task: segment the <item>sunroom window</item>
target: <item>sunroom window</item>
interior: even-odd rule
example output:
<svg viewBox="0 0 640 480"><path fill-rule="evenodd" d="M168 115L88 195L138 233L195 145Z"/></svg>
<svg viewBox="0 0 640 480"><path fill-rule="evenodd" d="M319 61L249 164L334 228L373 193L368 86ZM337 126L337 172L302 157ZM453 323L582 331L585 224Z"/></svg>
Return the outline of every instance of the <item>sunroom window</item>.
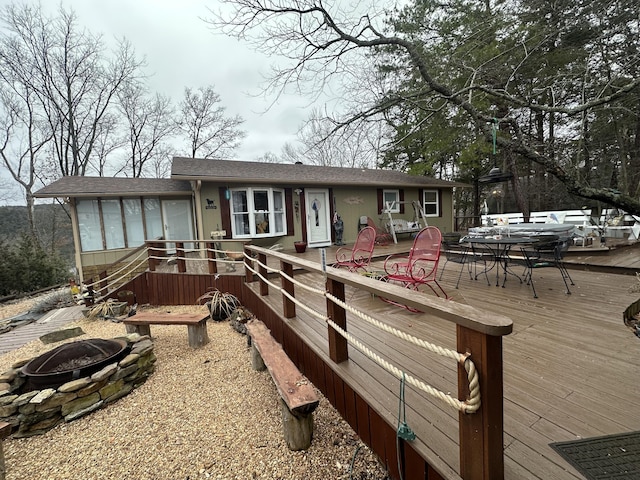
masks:
<svg viewBox="0 0 640 480"><path fill-rule="evenodd" d="M231 189L231 199L232 233L234 238L270 237L284 235L286 231L284 191L279 189L264 188Z"/></svg>
<svg viewBox="0 0 640 480"><path fill-rule="evenodd" d="M76 208L80 238L82 252L128 248L132 248L143 245L145 238L157 238L163 236L163 228L160 199L153 197L146 198L139 197L135 198L113 198L77 199Z"/></svg>

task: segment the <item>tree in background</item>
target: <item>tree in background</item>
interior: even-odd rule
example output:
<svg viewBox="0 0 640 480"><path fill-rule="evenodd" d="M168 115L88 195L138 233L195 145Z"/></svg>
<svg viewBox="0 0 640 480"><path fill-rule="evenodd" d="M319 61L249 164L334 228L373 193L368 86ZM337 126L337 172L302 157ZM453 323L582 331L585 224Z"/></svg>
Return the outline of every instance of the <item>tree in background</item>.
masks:
<svg viewBox="0 0 640 480"><path fill-rule="evenodd" d="M174 111L169 98L159 94L151 95L143 84L138 82L127 86L119 92L118 97L119 108L127 121L128 131L127 142L130 155L126 162L121 168L118 173L122 171L133 177L141 177L156 173L160 170L167 171L170 158L167 142L177 129L173 120Z"/></svg>
<svg viewBox="0 0 640 480"><path fill-rule="evenodd" d="M63 176L84 175L88 169L102 121L107 117L119 90L139 75L143 62L137 60L130 44L126 41L120 41L112 54L108 56L103 39L79 27L75 14L66 10L61 6L56 17L48 18L39 6L9 4L2 12L2 19L6 27L4 35L0 39L0 67L7 70L37 98L39 108L54 138L52 143L58 173Z"/></svg>
<svg viewBox="0 0 640 480"><path fill-rule="evenodd" d="M220 97L211 86L197 88L196 92L187 86L184 91L184 97L180 104L177 122L178 127L188 142L188 149L192 158L224 158L228 156L238 147L241 140L247 133L238 128L245 122L240 116L227 117L225 113L226 108L222 106Z"/></svg>
<svg viewBox="0 0 640 480"><path fill-rule="evenodd" d="M489 169L495 160L514 173L514 189L537 180L556 178L569 194L605 203L640 215L640 199L618 179L625 170L629 180L635 153L629 148L637 143L640 81L637 36L640 28L636 5L632 0L581 2L541 2L454 0L445 4L431 0L419 0L383 16L374 10L349 16L345 8L329 9L323 2L312 0L260 1L256 0L234 0L232 13L214 17L211 23L231 35L254 42L262 50L292 60L276 71L269 85L303 84L314 76L313 89L339 76L352 80L352 65L370 65L364 75L384 69L388 89L370 92L370 101L340 120L343 125L366 118L391 119L399 131L393 145L421 134L406 154L406 159L430 157L428 162L448 162L467 151L478 151L477 139L485 140L492 155L477 159L480 171ZM418 150L427 140L437 138L438 126L448 129L455 141L445 157L430 149ZM520 203L526 200L523 190L515 193ZM625 131L633 140L619 142ZM612 118L619 120L619 129L612 129ZM602 178L615 179L604 186ZM422 130L433 122L430 132ZM462 128L466 135L455 135ZM628 111L626 117L615 112Z"/></svg>
<svg viewBox="0 0 640 480"><path fill-rule="evenodd" d="M314 107L308 119L298 133L298 146L288 143L283 147L280 158L285 162L292 163L299 161L306 164L322 166L335 166L351 168L371 168L375 167L378 154L383 137L380 131L380 123L363 123L348 125L340 129L334 120L323 114L320 109Z"/></svg>
<svg viewBox="0 0 640 480"><path fill-rule="evenodd" d="M63 260L55 254L46 254L30 235L23 235L19 241L10 244L0 241L3 254L0 258L0 295L7 295L16 293L29 292L62 283L67 279L68 271Z"/></svg>

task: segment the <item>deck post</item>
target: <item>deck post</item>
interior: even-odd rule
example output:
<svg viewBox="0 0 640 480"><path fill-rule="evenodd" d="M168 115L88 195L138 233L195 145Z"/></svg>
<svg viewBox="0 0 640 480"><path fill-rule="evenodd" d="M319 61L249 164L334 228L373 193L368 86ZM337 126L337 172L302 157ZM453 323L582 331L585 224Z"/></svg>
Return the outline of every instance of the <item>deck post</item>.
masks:
<svg viewBox="0 0 640 480"><path fill-rule="evenodd" d="M245 254L244 258L245 268L245 280L248 284L254 281L254 275L252 271L248 268L249 266L254 267L255 263L252 258L252 253L249 249L245 247L244 250Z"/></svg>
<svg viewBox="0 0 640 480"><path fill-rule="evenodd" d="M155 258L156 254L155 248L156 244L155 242L147 242L148 250L148 261L149 271L153 272L155 269L158 262Z"/></svg>
<svg viewBox="0 0 640 480"><path fill-rule="evenodd" d="M292 318L296 316L296 307L294 302L290 298L283 294L283 313L285 318ZM282 287L285 292L292 296L295 296L294 287L294 283L283 276L282 279ZM283 273L290 277L293 277L293 265L290 263L281 260L281 269Z"/></svg>
<svg viewBox="0 0 640 480"><path fill-rule="evenodd" d="M329 356L336 364L348 360L348 355L347 340L343 337L335 330L330 325L328 328ZM326 300L328 317L340 327L345 330L347 329L346 320L346 311L341 307L328 299ZM345 284L327 277L326 284L326 291L344 302L345 299Z"/></svg>
<svg viewBox="0 0 640 480"><path fill-rule="evenodd" d="M177 262L178 272L181 273L186 273L186 263L185 258L184 243L182 242L176 242L176 250Z"/></svg>
<svg viewBox="0 0 640 480"><path fill-rule="evenodd" d="M215 242L205 242L207 253L207 258L208 270L209 274L216 274L217 272L216 252L214 251L215 247Z"/></svg>
<svg viewBox="0 0 640 480"><path fill-rule="evenodd" d="M502 337L488 335L457 325L457 348L459 352L469 352L479 374L481 405L477 412L468 414L460 412L459 417L460 457L460 476L465 480L491 480L504 478L503 429L503 374ZM467 399L469 392L467 375L463 366L458 365L458 395L460 399Z"/></svg>
<svg viewBox="0 0 640 480"><path fill-rule="evenodd" d="M269 286L266 281L262 280L262 278L266 278L268 274L266 269L263 265L267 265L267 258L266 254L261 253L257 256L260 263L258 270L261 276L260 283L260 296L267 296L269 293Z"/></svg>

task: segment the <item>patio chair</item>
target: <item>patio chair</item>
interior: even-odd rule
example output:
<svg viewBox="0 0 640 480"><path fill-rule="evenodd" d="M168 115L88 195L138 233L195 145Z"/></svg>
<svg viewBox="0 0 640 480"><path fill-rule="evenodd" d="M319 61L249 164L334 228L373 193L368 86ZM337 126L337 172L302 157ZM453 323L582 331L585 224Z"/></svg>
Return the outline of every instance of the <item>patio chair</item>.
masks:
<svg viewBox="0 0 640 480"><path fill-rule="evenodd" d="M385 230L377 226L373 220L367 216L363 216L360 220L360 227L362 228L367 226L373 228L375 232L375 245L388 245L393 243L393 238L392 234Z"/></svg>
<svg viewBox="0 0 640 480"><path fill-rule="evenodd" d="M486 256L474 249L472 245L465 243L460 243L461 234L444 234L442 238L442 251L445 256L445 262L440 271L440 279L441 281L445 269L448 263L452 262L460 265L460 270L455 288L458 289L463 271L466 264L470 279L478 279L477 263L482 263L483 267L482 271L485 275L488 285L490 285L487 273Z"/></svg>
<svg viewBox="0 0 640 480"><path fill-rule="evenodd" d="M533 279L533 270L543 268L557 268L560 272L566 288L566 294L571 294L568 284L575 285L566 267L563 262L564 253L568 250L568 241L560 239L556 236L545 236L545 238L540 238L529 247L521 247L525 268L525 275L524 279L526 283L531 285L534 294L534 298L538 298Z"/></svg>
<svg viewBox="0 0 640 480"><path fill-rule="evenodd" d="M332 266L336 268L346 268L352 272L356 272L360 270L366 271L372 256L375 244L376 233L374 228L370 227L364 227L358 234L356 240L352 249L341 247L336 252L336 262Z"/></svg>
<svg viewBox="0 0 640 480"><path fill-rule="evenodd" d="M424 227L416 236L408 256L402 257L391 255L384 261L385 281L399 283L408 288L418 290L421 285L426 285L440 298L439 292L432 285L436 285L445 298L449 298L444 290L437 281L437 272L441 251L441 231L436 227Z"/></svg>

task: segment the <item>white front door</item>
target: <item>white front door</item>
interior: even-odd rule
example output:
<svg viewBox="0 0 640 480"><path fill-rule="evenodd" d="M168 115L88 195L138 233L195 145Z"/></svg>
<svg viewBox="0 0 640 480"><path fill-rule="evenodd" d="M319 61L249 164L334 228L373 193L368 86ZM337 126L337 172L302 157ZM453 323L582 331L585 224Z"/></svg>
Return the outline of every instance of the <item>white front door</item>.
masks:
<svg viewBox="0 0 640 480"><path fill-rule="evenodd" d="M164 236L166 240L172 240L181 241L194 239L193 219L193 215L191 207L191 201L187 199L175 199L171 200L162 200L162 206L164 225ZM170 251L175 251L175 243L168 243L166 248ZM193 243L185 244L185 248L194 248Z"/></svg>
<svg viewBox="0 0 640 480"><path fill-rule="evenodd" d="M331 245L331 231L329 193L328 189L320 189L306 188L305 193L307 232L307 242L310 247L321 247Z"/></svg>

